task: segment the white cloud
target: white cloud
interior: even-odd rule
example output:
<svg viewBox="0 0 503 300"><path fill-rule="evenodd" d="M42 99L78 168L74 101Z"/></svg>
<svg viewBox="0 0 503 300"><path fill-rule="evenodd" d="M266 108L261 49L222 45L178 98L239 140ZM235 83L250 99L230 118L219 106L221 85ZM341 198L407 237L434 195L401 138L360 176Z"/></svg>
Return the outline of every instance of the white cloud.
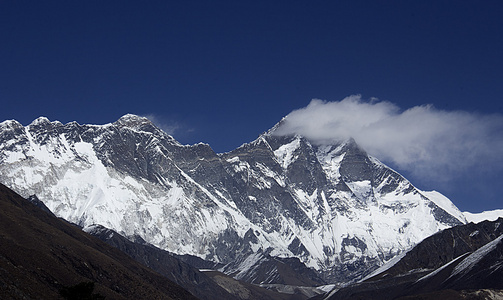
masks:
<svg viewBox="0 0 503 300"><path fill-rule="evenodd" d="M308 106L290 113L275 134L300 134L318 144L327 143L352 137L371 155L381 160L391 163L420 177L428 176L433 180L448 180L460 172L465 172L472 169L478 171L491 169L500 171L503 167L503 116L498 114L486 115L461 111L447 111L437 109L431 105L424 105L402 110L393 103L373 99L364 102L358 94L339 101L331 102L313 99Z"/></svg>
<svg viewBox="0 0 503 300"><path fill-rule="evenodd" d="M159 128L168 134L173 136L176 132L180 130L181 126L177 123L172 121L168 122L164 120L156 115L152 114L147 114L149 115L143 115L143 117L147 118Z"/></svg>

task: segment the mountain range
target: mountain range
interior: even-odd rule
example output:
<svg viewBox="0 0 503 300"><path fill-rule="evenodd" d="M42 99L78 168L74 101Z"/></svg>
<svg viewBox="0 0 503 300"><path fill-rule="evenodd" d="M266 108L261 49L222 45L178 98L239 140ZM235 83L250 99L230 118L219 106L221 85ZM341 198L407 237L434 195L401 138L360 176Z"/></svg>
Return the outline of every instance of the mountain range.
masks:
<svg viewBox="0 0 503 300"><path fill-rule="evenodd" d="M0 122L0 182L26 198L35 194L53 214L90 231L102 226L132 240L139 240L169 252L194 265L216 269L234 278L255 284L310 285L356 282L424 239L442 230L467 222L465 216L445 197L437 192L421 191L398 173L368 154L352 139L319 145L299 135L283 136L276 134L281 122L255 140L227 153L215 153L208 144L182 145L145 118L126 114L114 123L102 125L81 125L75 122L65 124L42 117L25 126L14 120ZM293 270L302 276L291 276L285 269Z"/></svg>
<svg viewBox="0 0 503 300"><path fill-rule="evenodd" d="M503 218L491 222L471 223L450 228L435 234L385 264L361 281L341 288L336 288L323 295L322 290L329 290L330 286L315 290L304 287L274 285L280 293L235 280L216 271L200 271L182 262L167 252L147 244L142 240L130 241L111 230L98 225L88 229L89 235L76 226L56 217L35 197L24 199L6 187L0 184L0 289L0 297L12 299L58 299L58 295L65 299L130 299L134 298L165 299L191 299L194 295L201 299L303 299L318 294L313 299L499 299L503 296ZM159 273L147 269L134 262L132 258ZM105 241L121 251L106 245L95 237ZM175 283L190 291L191 295Z"/></svg>

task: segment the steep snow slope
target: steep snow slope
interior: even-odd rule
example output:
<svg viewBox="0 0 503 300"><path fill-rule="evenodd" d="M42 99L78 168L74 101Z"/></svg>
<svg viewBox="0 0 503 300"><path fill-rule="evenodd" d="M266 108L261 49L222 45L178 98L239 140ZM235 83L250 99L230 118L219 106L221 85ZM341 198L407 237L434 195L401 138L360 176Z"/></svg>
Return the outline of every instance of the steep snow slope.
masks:
<svg viewBox="0 0 503 300"><path fill-rule="evenodd" d="M352 140L336 141L330 145L314 145L301 136L275 136L273 130L262 135L256 140L227 153L217 154L206 144L182 145L144 118L127 114L112 124L96 125L63 124L40 118L25 127L15 121L6 121L0 124L0 181L24 196L35 194L57 215L82 226L100 224L127 236L137 235L154 245L177 254L188 254L225 265L221 270L255 283L274 283L274 273L268 279L258 276L255 270L270 257L296 257L307 266L317 270L327 281L348 281L360 278L394 256L441 229L466 222L465 218L448 199L437 193L420 191L399 174L369 155Z"/></svg>

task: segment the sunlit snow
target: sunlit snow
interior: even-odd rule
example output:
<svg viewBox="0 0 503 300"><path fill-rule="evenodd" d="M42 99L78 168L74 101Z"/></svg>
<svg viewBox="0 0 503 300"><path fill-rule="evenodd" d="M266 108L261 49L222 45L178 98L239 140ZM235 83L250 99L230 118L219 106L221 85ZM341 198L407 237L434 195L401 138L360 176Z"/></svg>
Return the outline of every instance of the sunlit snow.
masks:
<svg viewBox="0 0 503 300"><path fill-rule="evenodd" d="M113 124L87 126L86 130L97 133L92 139L84 141L83 137L72 138L62 133L47 135L43 143L30 130L30 126L51 122L43 117L23 129L24 135L0 144L0 176L4 183L26 197L35 194L57 215L82 226L100 224L126 236L138 235L149 243L177 254L189 254L219 263L230 264L228 269L244 274L258 262L266 250L272 257L297 257L309 267L328 272L341 264L362 261L380 265L432 234L449 226L434 218L432 202L464 223L464 217L447 198L435 192L420 192L401 176L389 173L378 187L368 180L342 182L350 189L335 190L336 184L342 181L339 167L345 156L344 143L301 150L301 137L297 137L273 150L263 135L253 143L264 145L269 156L267 163L257 158L229 154L226 159L215 158L225 171L225 176L233 175L233 184L226 186L217 179L208 183L196 180L197 163L184 170L162 143L170 143L175 152L190 151L192 146L183 146L164 133L143 131L140 125L147 120L128 115ZM108 155L116 154L107 149L111 132L140 137L131 146L137 151L151 150L149 154L168 166L149 177L114 167ZM314 151L311 156L318 160L322 176L331 182L330 188L319 186L310 189L292 183L286 174L292 164L296 163L301 151ZM253 241L246 245L253 254L238 261L225 261L218 247L230 249L234 246L223 239L223 235L230 235L242 242L246 233L254 233ZM12 121L0 123L0 130L13 130L21 125ZM370 158L374 168L388 168L375 159ZM272 190L281 191L266 201L264 197ZM384 189L392 181L398 183L392 191ZM289 197L291 202L282 207L282 197ZM237 188L242 186L244 194L233 194ZM52 126L66 126L52 121Z"/></svg>

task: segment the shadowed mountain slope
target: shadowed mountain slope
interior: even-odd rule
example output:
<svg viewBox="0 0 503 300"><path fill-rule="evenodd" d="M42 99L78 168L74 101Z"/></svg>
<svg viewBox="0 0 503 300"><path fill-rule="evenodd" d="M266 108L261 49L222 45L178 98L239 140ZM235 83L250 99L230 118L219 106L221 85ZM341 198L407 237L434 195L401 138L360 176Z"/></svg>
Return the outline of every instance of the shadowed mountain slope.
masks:
<svg viewBox="0 0 503 300"><path fill-rule="evenodd" d="M95 225L84 229L89 233L110 245L115 247L127 254L144 265L160 273L189 291L200 299L219 299L223 300L236 298L227 292L204 273L177 258L173 257L170 253L166 251L147 244L138 237L135 243L131 241L112 230L99 225Z"/></svg>
<svg viewBox="0 0 503 300"><path fill-rule="evenodd" d="M286 281L281 284L269 285L258 285L236 280L220 272L207 269L219 267L203 261L199 267L206 270L200 271L188 263L192 262L189 257L176 257L172 254L147 243L139 237L135 236L128 239L115 232L100 225L94 225L83 229L88 233L119 249L146 266L160 273L189 291L200 299L217 299L221 300L230 299L265 300L302 300L321 293L322 291L310 286L317 285L309 278L316 275L311 269L307 269L299 262L284 262L295 259L289 258L281 259L269 257L264 257L263 261L258 267L263 269L255 272L265 277L278 273ZM299 268L293 268L296 264Z"/></svg>

